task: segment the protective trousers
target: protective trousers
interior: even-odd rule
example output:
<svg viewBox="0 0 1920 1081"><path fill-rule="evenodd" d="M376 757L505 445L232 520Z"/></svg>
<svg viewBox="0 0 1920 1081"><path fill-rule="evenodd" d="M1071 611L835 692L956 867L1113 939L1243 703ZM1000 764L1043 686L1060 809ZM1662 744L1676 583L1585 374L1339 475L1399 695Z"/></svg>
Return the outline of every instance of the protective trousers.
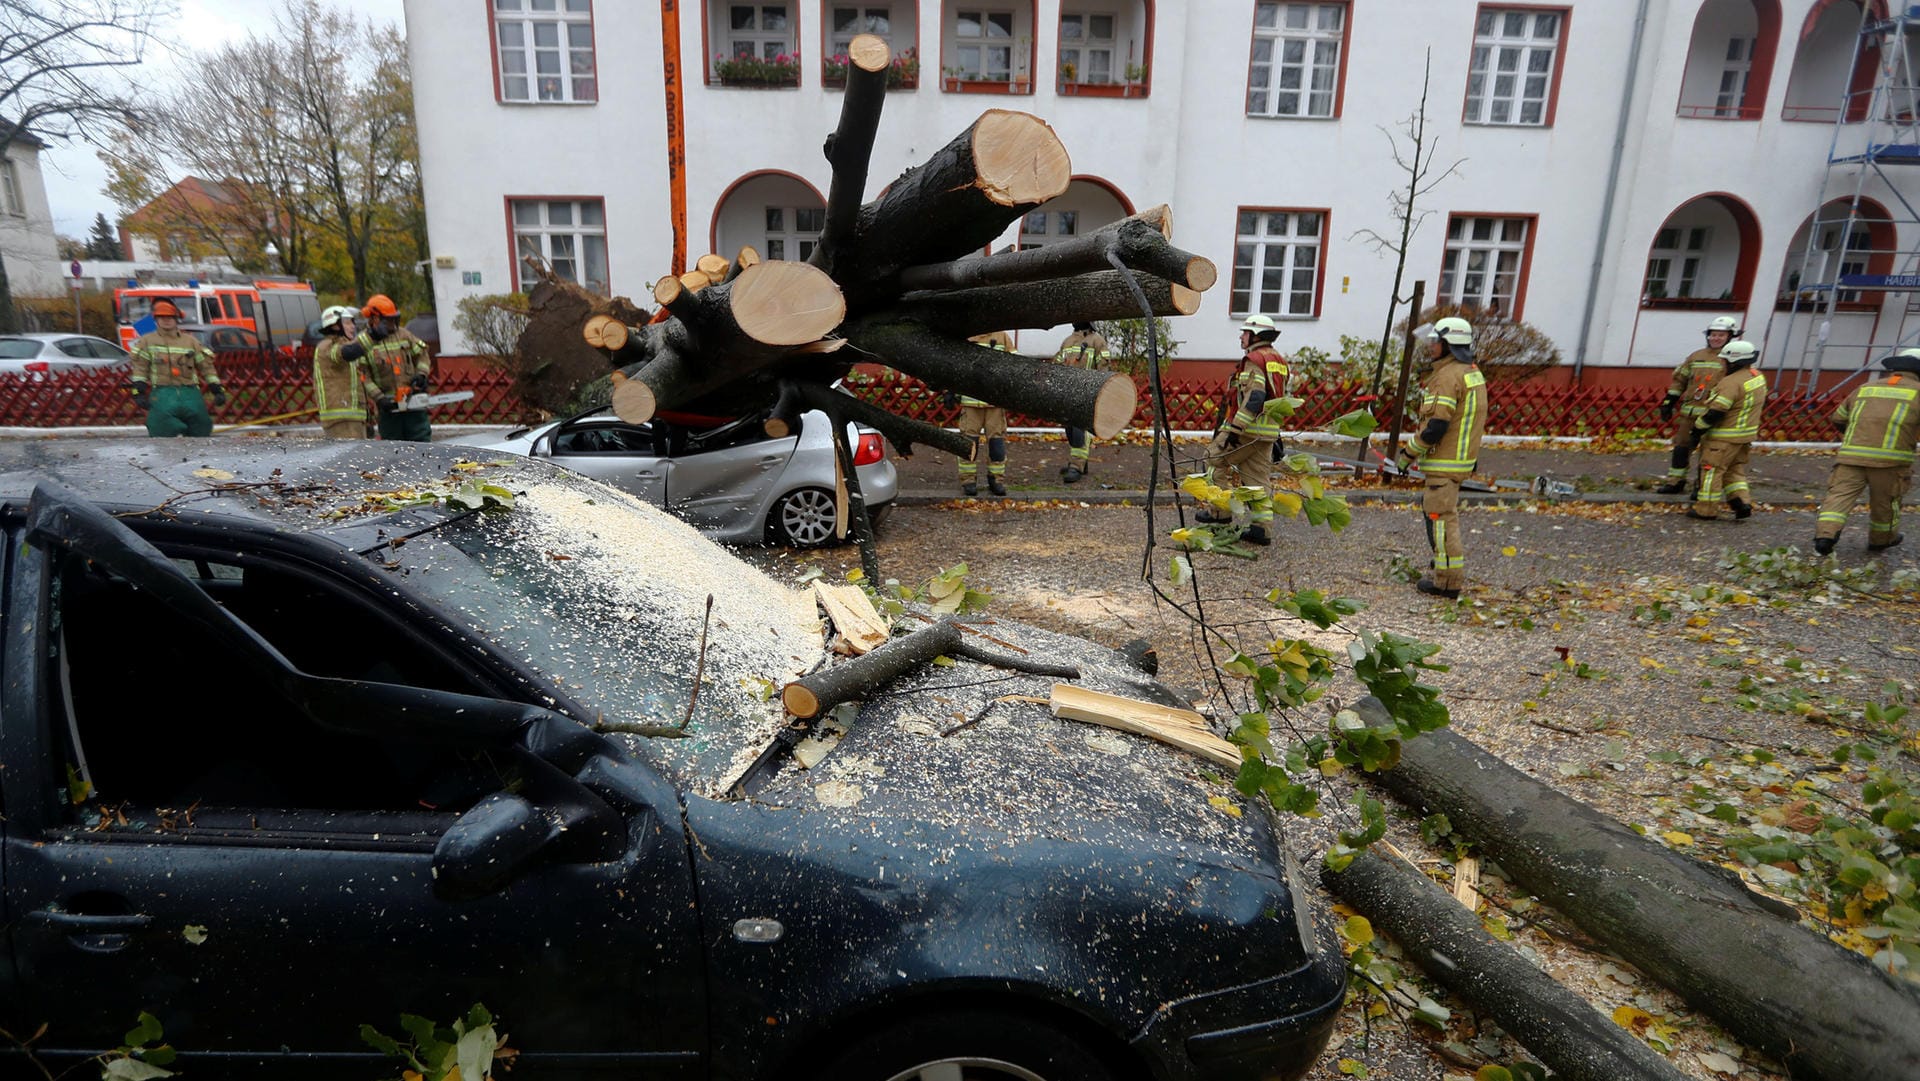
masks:
<svg viewBox="0 0 1920 1081"><path fill-rule="evenodd" d="M1674 434L1669 468L1667 475L1670 480L1684 480L1688 475L1691 455L1700 442L1700 430L1695 425L1693 416L1683 414Z"/></svg>
<svg viewBox="0 0 1920 1081"><path fill-rule="evenodd" d="M1750 487L1746 478L1746 466L1751 448L1750 444L1707 437L1702 441L1700 482L1696 492L1694 510L1696 514L1709 517L1718 515L1718 505L1724 499L1730 503L1736 499L1745 501Z"/></svg>
<svg viewBox="0 0 1920 1081"><path fill-rule="evenodd" d="M184 436L207 437L212 434L212 423L199 385L172 385L155 387L149 391L151 400L145 422L147 433L153 437L173 437Z"/></svg>
<svg viewBox="0 0 1920 1081"><path fill-rule="evenodd" d="M962 483L970 483L976 478L980 451L980 437L984 435L987 445L990 476L1004 477L1006 466L1006 412L1003 408L991 406L962 406L957 428L962 435L973 437L974 447L970 458L959 460L958 471Z"/></svg>
<svg viewBox="0 0 1920 1081"><path fill-rule="evenodd" d="M1464 588L1464 549L1458 514L1459 495L1463 478L1429 475L1425 480L1422 508L1432 555L1432 581L1440 589L1457 590Z"/></svg>
<svg viewBox="0 0 1920 1081"><path fill-rule="evenodd" d="M1846 520L1864 492L1869 503L1869 545L1883 546L1892 540L1897 531L1901 503L1910 486L1911 467L1906 464L1878 467L1836 464L1831 472L1827 494L1819 512L1816 533L1817 538L1838 538Z"/></svg>
<svg viewBox="0 0 1920 1081"><path fill-rule="evenodd" d="M1236 489L1235 494L1248 508L1251 524L1265 526L1270 524L1274 516L1270 484L1272 465L1272 440L1244 440L1232 446L1227 446L1227 433L1217 434L1210 446L1207 461L1208 475L1218 487Z"/></svg>
<svg viewBox="0 0 1920 1081"><path fill-rule="evenodd" d="M381 409L378 418L378 430L380 439L394 441L431 442L430 420L424 411L408 410L391 410Z"/></svg>
<svg viewBox="0 0 1920 1081"><path fill-rule="evenodd" d="M1069 427L1064 430L1069 446L1070 465L1084 473L1089 472L1091 442L1090 433L1084 429Z"/></svg>
<svg viewBox="0 0 1920 1081"><path fill-rule="evenodd" d="M323 421L322 426L325 438L332 440L361 440L366 438L366 427L364 417L358 418L336 418Z"/></svg>

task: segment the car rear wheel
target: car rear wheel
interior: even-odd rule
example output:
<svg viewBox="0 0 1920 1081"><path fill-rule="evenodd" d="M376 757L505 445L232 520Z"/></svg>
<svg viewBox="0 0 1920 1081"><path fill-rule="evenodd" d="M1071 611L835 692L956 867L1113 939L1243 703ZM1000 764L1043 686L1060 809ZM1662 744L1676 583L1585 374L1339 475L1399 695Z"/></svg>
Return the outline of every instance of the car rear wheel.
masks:
<svg viewBox="0 0 1920 1081"><path fill-rule="evenodd" d="M807 487L788 493L777 501L770 515L770 528L774 541L796 548L811 548L830 544L835 540L836 506L834 493L825 488Z"/></svg>
<svg viewBox="0 0 1920 1081"><path fill-rule="evenodd" d="M959 1010L914 1018L857 1042L816 1076L857 1081L1118 1081L1120 1075L1098 1055L1067 1034L1043 1022L1016 1015L980 1010Z"/></svg>

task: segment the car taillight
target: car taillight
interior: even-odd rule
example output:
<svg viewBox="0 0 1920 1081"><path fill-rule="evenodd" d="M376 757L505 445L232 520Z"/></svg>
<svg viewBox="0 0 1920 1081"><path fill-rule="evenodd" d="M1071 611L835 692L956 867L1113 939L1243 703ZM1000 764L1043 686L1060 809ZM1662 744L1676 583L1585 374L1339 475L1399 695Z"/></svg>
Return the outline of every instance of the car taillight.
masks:
<svg viewBox="0 0 1920 1081"><path fill-rule="evenodd" d="M50 372L50 366L48 362L42 361L35 361L24 364L24 370L28 372L45 373ZM863 438L862 445L862 449L864 452L865 443Z"/></svg>
<svg viewBox="0 0 1920 1081"><path fill-rule="evenodd" d="M878 433L863 433L860 437L853 459L855 467L873 464L881 461L884 456L882 438Z"/></svg>

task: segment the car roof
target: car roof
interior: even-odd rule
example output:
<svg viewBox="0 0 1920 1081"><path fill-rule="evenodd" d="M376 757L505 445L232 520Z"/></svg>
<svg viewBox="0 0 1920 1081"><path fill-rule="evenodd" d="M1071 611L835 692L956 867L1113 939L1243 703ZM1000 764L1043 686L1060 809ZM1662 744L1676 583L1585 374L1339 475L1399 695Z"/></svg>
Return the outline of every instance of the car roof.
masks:
<svg viewBox="0 0 1920 1081"><path fill-rule="evenodd" d="M58 341L80 338L102 341L107 341L112 344L110 340L93 335L71 332L23 332L14 334L0 335L0 340L31 340L43 342Z"/></svg>

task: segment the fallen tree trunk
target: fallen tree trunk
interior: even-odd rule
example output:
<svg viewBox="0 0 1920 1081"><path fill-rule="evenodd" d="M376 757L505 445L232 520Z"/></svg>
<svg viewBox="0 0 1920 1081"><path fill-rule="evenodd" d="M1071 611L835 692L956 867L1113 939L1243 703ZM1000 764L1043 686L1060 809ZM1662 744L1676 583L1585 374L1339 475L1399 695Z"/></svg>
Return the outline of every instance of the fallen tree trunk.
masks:
<svg viewBox="0 0 1920 1081"><path fill-rule="evenodd" d="M1479 919L1421 873L1397 859L1362 852L1344 871L1321 870L1327 888L1400 943L1408 958L1438 982L1488 1014L1557 1075L1570 1081L1681 1081L1686 1076L1625 1029L1485 931Z"/></svg>
<svg viewBox="0 0 1920 1081"><path fill-rule="evenodd" d="M1092 431L1098 438L1108 438L1125 428L1138 404L1138 390L1129 376L1054 363L989 349L965 341L944 337L911 323L874 320L850 324L843 330L853 347L879 357L893 367L941 388Z"/></svg>
<svg viewBox="0 0 1920 1081"><path fill-rule="evenodd" d="M849 43L847 77L838 127L828 138L823 151L833 170L823 231L815 263L832 276L847 267L856 235L872 151L884 103L891 51L884 39L871 34L859 34Z"/></svg>
<svg viewBox="0 0 1920 1081"><path fill-rule="evenodd" d="M1455 830L1503 868L1513 881L1573 920L1580 928L1712 1017L1743 1043L1782 1060L1795 1078L1819 1081L1920 1077L1920 989L1889 976L1861 957L1800 926L1789 905L1760 898L1727 870L1680 855L1641 837L1610 817L1550 789L1452 732L1440 731L1406 741L1396 767L1368 777L1413 807L1445 813ZM1377 702L1367 699L1360 708L1375 724L1385 721Z"/></svg>
<svg viewBox="0 0 1920 1081"><path fill-rule="evenodd" d="M1118 253L1124 265L1196 291L1210 289L1217 279L1217 271L1212 261L1174 247L1154 224L1136 216L1076 239L1000 255L975 256L950 262L912 267L901 272L896 284L901 292L935 289L943 290L1029 283L1109 270L1109 252Z"/></svg>
<svg viewBox="0 0 1920 1081"><path fill-rule="evenodd" d="M1137 318L1143 314L1119 271L1107 271L1021 284L990 286L946 292L931 291L908 294L884 311L889 316L915 320L955 337L969 337L992 330L1035 328L1043 329L1084 321ZM1155 316L1182 316L1198 312L1202 297L1198 292L1147 273L1135 271L1131 275L1141 287Z"/></svg>

